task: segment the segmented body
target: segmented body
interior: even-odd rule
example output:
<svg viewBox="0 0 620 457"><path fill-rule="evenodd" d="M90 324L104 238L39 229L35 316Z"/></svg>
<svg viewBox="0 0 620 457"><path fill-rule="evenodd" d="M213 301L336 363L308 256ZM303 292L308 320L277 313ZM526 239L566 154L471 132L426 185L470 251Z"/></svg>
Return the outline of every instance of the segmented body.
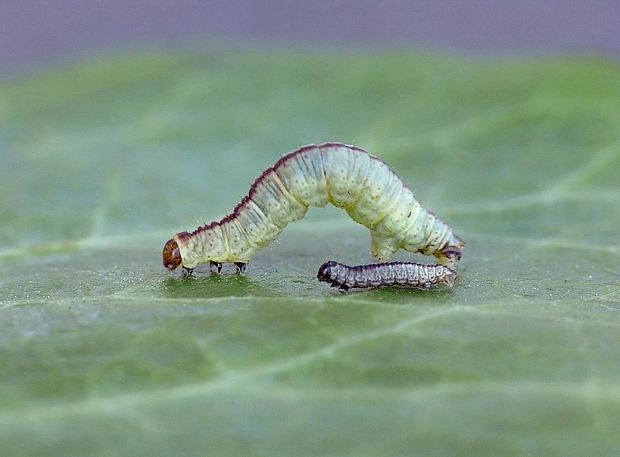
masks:
<svg viewBox="0 0 620 457"><path fill-rule="evenodd" d="M219 263L226 262L247 263L255 253L275 239L287 224L302 218L310 206L322 207L329 203L344 209L353 220L367 227L371 234L371 254L380 261L386 261L399 249L436 256L440 263L452 266L460 259L463 242L450 227L422 206L414 197L413 193L382 160L357 147L338 143L326 143L318 145L308 145L287 154L266 170L254 181L247 196L234 208L233 212L222 219L198 228L192 232L179 232L164 247L164 265L173 270L180 262L187 271L204 262Z"/></svg>
<svg viewBox="0 0 620 457"><path fill-rule="evenodd" d="M442 265L430 265L407 262L394 262L353 266L349 266L333 261L329 261L321 266L316 277L321 281L330 283L332 287L338 287L344 290L352 288L372 288L395 285L421 289L429 289L438 284L442 283L451 288L456 278L456 271Z"/></svg>

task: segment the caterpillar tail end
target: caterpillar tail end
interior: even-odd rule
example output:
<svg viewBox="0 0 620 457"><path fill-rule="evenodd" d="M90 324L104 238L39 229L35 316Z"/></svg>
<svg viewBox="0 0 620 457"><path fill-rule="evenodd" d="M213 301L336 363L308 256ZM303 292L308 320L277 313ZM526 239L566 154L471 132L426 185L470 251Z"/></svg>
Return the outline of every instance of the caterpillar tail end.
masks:
<svg viewBox="0 0 620 457"><path fill-rule="evenodd" d="M455 235L454 235L452 240L440 250L434 254L438 259L439 263L450 268L450 269L454 269L457 262L461 259L462 255L462 250L465 246L465 242Z"/></svg>
<svg viewBox="0 0 620 457"><path fill-rule="evenodd" d="M439 263L451 269L454 269L456 264L461 258L462 255L461 250L453 247L448 247L443 250L437 253L436 257L438 257Z"/></svg>
<svg viewBox="0 0 620 457"><path fill-rule="evenodd" d="M449 268L446 268L447 271L446 271L444 279L442 281L448 288L452 288L453 287L457 277L457 272Z"/></svg>
<svg viewBox="0 0 620 457"><path fill-rule="evenodd" d="M174 239L169 239L165 244L163 248L162 254L163 262L164 267L172 271L176 269L182 262L182 260L178 244Z"/></svg>

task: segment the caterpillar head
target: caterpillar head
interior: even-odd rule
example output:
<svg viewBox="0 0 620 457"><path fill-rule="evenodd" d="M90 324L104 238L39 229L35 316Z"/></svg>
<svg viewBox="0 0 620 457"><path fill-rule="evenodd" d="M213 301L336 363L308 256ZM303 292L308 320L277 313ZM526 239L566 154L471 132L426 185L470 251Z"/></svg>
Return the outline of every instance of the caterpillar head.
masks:
<svg viewBox="0 0 620 457"><path fill-rule="evenodd" d="M318 272L317 277L319 281L327 282L331 281L331 280L334 275L334 269L338 264L334 261L330 261L321 265Z"/></svg>
<svg viewBox="0 0 620 457"><path fill-rule="evenodd" d="M170 239L164 245L162 254L164 267L172 271L178 267L182 262L182 260L178 244L174 239Z"/></svg>

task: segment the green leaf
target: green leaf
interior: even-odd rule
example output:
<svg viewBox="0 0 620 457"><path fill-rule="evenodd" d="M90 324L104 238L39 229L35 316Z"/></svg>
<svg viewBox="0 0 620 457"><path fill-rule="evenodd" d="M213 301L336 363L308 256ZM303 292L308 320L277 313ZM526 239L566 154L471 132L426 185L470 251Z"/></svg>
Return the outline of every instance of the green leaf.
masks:
<svg viewBox="0 0 620 457"><path fill-rule="evenodd" d="M608 456L620 454L620 75L617 64L591 59L488 61L394 53L361 55L212 52L126 54L69 64L32 76L0 82L0 239L0 456L216 455L515 456ZM315 281L317 267L328 258L352 264L370 262L368 232L334 208L314 209L253 260L246 277L199 272L189 279L161 267L161 246L172 234L226 215L247 191L251 180L289 149L328 140L357 144L382 157L414 190L419 200L455 228L467 243L455 288L428 292L392 289L340 294ZM430 260L400 252L398 259Z"/></svg>

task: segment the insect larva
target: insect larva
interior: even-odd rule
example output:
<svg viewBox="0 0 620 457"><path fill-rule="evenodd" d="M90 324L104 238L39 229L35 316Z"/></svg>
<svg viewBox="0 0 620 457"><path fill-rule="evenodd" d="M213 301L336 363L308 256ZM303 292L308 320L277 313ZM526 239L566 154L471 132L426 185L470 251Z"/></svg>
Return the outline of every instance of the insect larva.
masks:
<svg viewBox="0 0 620 457"><path fill-rule="evenodd" d="M165 244L163 250L163 265L171 270L181 265L189 273L200 263L219 264L223 262L234 262L240 272L255 253L273 241L288 223L303 218L309 206L323 207L328 203L344 209L353 220L369 228L371 235L371 254L380 261L387 261L399 248L437 257L441 263L452 267L459 260L464 243L449 226L423 207L414 197L413 193L382 160L357 147L336 143L326 143L318 145L308 145L287 154L266 170L254 181L247 196L234 208L233 212L222 219L200 227L192 232L179 232Z"/></svg>
<svg viewBox="0 0 620 457"><path fill-rule="evenodd" d="M452 288L456 277L456 271L442 265L430 265L407 262L394 262L353 266L349 266L333 261L329 261L320 266L317 276L319 281L330 283L331 287L338 287L344 290L352 288L372 288L395 285L421 289L429 289L435 285L442 283Z"/></svg>

